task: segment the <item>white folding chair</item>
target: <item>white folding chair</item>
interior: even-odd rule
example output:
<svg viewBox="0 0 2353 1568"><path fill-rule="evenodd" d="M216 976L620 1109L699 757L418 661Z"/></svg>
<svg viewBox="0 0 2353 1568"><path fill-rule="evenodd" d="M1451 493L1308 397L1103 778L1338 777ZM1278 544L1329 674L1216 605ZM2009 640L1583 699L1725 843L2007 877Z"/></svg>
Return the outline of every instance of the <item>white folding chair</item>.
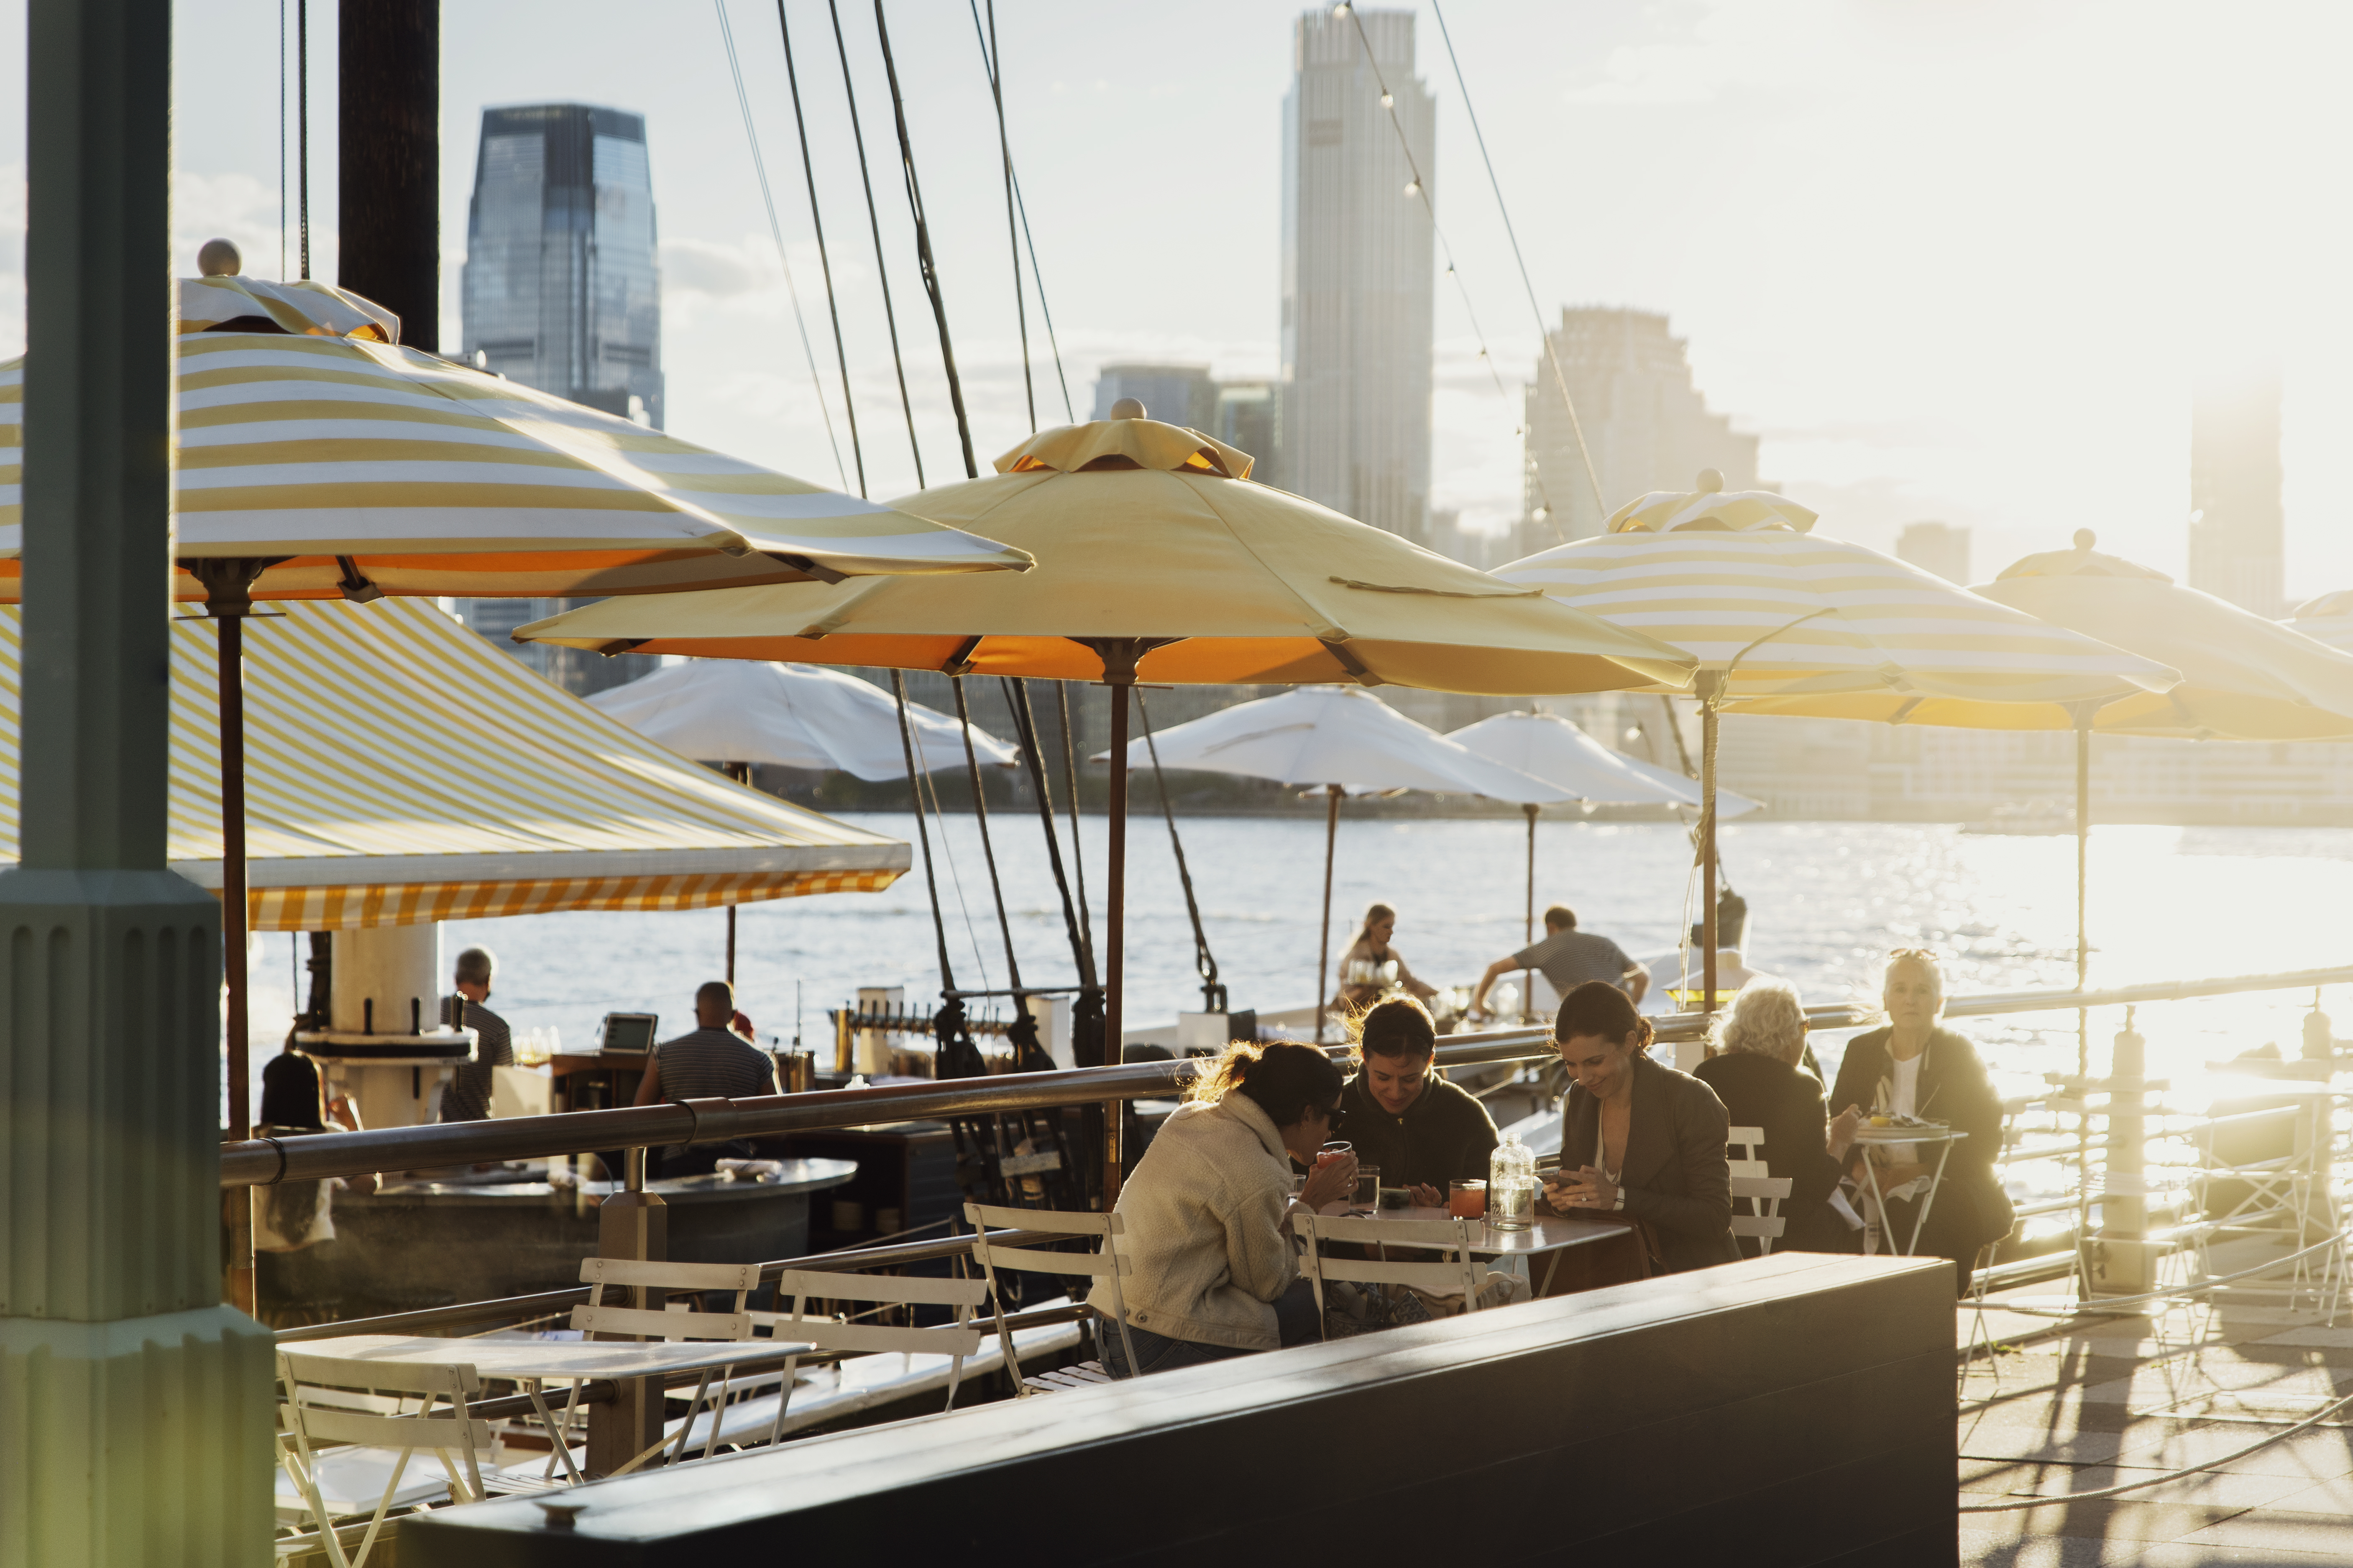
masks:
<svg viewBox="0 0 2353 1568"><path fill-rule="evenodd" d="M1133 1272L1131 1259L1118 1248L1124 1225L1119 1214L1078 1213L991 1206L967 1203L965 1216L975 1226L974 1257L980 1265L992 1297L997 1331L1008 1377L1018 1399L1036 1392L1024 1382L1006 1318L1006 1296L997 1280L997 1270L1109 1279L1122 1345L1131 1373L1137 1365L1125 1316L1122 1279ZM1048 1251L1036 1244L1014 1245L989 1237L990 1226L1095 1238L1100 1249L1092 1254Z"/></svg>
<svg viewBox="0 0 2353 1568"><path fill-rule="evenodd" d="M571 1326L594 1337L627 1337L676 1342L752 1340L754 1321L745 1309L745 1296L761 1283L759 1264L707 1264L591 1258L583 1259L580 1277L584 1284L621 1288L628 1293L628 1304L603 1305L600 1300L572 1309ZM703 1371L679 1430L673 1459L681 1454L697 1406L712 1393L714 1436L733 1372L733 1366L717 1369L718 1390L712 1394L713 1371ZM547 1421L555 1453L551 1456L549 1470L559 1457L574 1480L580 1479L564 1441L581 1385L575 1379L561 1432L552 1421L535 1382L528 1389L543 1421ZM723 1312L689 1311L687 1303L665 1303L670 1290L733 1292L733 1309ZM664 1446L659 1442L622 1469L632 1468Z"/></svg>
<svg viewBox="0 0 2353 1568"><path fill-rule="evenodd" d="M988 1297L989 1284L984 1279L928 1279L834 1272L786 1270L777 1279L778 1295L793 1298L790 1312L753 1312L752 1320L779 1340L805 1341L819 1351L949 1355L952 1359L946 1406L951 1411L959 1387L963 1360L979 1349L983 1332L970 1324L974 1309ZM919 1327L860 1322L807 1315L804 1305L810 1300L902 1306L919 1305L950 1306L956 1310L954 1325ZM772 1446L780 1441L798 1358L785 1363L775 1423L769 1439ZM716 1441L718 1423L713 1419L712 1442Z"/></svg>
<svg viewBox="0 0 2353 1568"><path fill-rule="evenodd" d="M1730 1170L1730 1189L1736 1206L1730 1224L1733 1236L1757 1241L1759 1256L1767 1256L1784 1233L1787 1219L1779 1212L1780 1204L1789 1198L1793 1179L1771 1177L1763 1149L1764 1132L1759 1127L1731 1127L1727 1133L1727 1161ZM1746 1199L1749 1212L1742 1213L1736 1205Z"/></svg>
<svg viewBox="0 0 2353 1568"><path fill-rule="evenodd" d="M484 1494L476 1455L494 1446L491 1423L467 1415L467 1406L480 1397L480 1382L472 1364L376 1362L281 1351L277 1355L285 1426L280 1436L280 1459L309 1506L323 1545L336 1568L360 1568L369 1556L412 1453L424 1448L438 1458L454 1501L478 1501ZM348 1556L317 1481L320 1444L364 1446L396 1455L385 1491L375 1506L355 1556ZM353 1408L346 1390L375 1397L393 1395L393 1413ZM408 1396L422 1396L418 1410L409 1414L399 1409ZM463 1455L463 1479L451 1454Z"/></svg>
<svg viewBox="0 0 2353 1568"><path fill-rule="evenodd" d="M1464 1313L1477 1310L1480 1295L1497 1275L1473 1257L1471 1222L1462 1218L1420 1221L1320 1215L1301 1207L1291 1215L1293 1231L1303 1243L1300 1274L1311 1281L1321 1328L1324 1319L1325 1283L1403 1285L1437 1297L1461 1292ZM1334 1242L1371 1246L1377 1256L1370 1261L1325 1256L1324 1247ZM1444 1254L1441 1261L1390 1261L1384 1256L1390 1246Z"/></svg>

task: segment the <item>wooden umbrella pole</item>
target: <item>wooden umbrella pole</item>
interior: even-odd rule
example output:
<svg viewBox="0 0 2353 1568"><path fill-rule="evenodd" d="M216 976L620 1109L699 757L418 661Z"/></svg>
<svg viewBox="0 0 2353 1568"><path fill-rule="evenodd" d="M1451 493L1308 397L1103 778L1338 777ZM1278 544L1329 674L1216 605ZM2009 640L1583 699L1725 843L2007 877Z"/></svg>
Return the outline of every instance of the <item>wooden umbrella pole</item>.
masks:
<svg viewBox="0 0 2353 1568"><path fill-rule="evenodd" d="M1535 886L1536 829L1540 808L1535 803L1523 803L1527 826L1525 904L1524 918L1524 947L1533 946L1535 889ZM1535 971L1533 967L1524 970L1522 1019L1524 1024L1532 1020L1535 1014L1533 1005L1533 985Z"/></svg>
<svg viewBox="0 0 2353 1568"><path fill-rule="evenodd" d="M244 710L242 679L242 616L232 614L218 617L218 693L223 845L223 921L227 1004L228 1138L241 1142L252 1135L248 1053L247 838L244 775Z"/></svg>
<svg viewBox="0 0 2353 1568"><path fill-rule="evenodd" d="M731 988L736 981L738 929L736 905L732 902L726 906L725 967L724 977ZM738 784L749 785L752 767L749 763L729 763L724 765L725 775Z"/></svg>
<svg viewBox="0 0 2353 1568"><path fill-rule="evenodd" d="M1315 1040L1320 1045L1324 1039L1327 969L1330 963L1329 937L1337 816L1343 789L1339 784L1327 785L1327 821L1326 862L1324 882L1322 924L1316 964L1317 974L1316 986Z"/></svg>
<svg viewBox="0 0 2353 1568"><path fill-rule="evenodd" d="M1104 1054L1110 1063L1124 1059L1122 1047L1124 1005L1124 909L1125 872L1130 688L1134 682L1135 656L1129 653L1122 668L1115 668L1113 656L1105 654L1105 675L1112 700L1108 816ZM1106 1213L1115 1203L1122 1181L1124 1103L1114 1099L1104 1103L1104 1154L1103 1203Z"/></svg>
<svg viewBox="0 0 2353 1568"><path fill-rule="evenodd" d="M1724 686L1724 676L1703 670L1699 678L1702 718L1702 839L1704 912L1703 921L1703 992L1704 1011L1711 1014L1715 1010L1716 995L1718 931L1716 840L1716 775L1718 724L1717 700Z"/></svg>

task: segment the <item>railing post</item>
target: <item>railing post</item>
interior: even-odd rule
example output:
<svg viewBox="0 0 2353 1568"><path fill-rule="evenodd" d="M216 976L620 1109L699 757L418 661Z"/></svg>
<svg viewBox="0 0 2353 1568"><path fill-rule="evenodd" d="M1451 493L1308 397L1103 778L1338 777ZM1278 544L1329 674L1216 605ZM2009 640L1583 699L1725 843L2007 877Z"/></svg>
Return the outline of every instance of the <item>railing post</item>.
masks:
<svg viewBox="0 0 2353 1568"><path fill-rule="evenodd" d="M590 1406L586 1471L591 1477L611 1474L661 1438L665 1403L661 1378L622 1379L613 1403ZM644 1261L667 1259L667 1215L662 1197L645 1190L646 1149L625 1150L624 1190L607 1196L600 1208L598 1257ZM661 1310L667 1293L658 1289L642 1287L628 1289L628 1305L643 1310ZM621 1335L598 1335L602 1338L628 1338Z"/></svg>
<svg viewBox="0 0 2353 1568"><path fill-rule="evenodd" d="M2147 1243L2147 1207L2144 1142L2146 1100L2146 1041L2134 1026L2133 1009L2127 1008L2125 1027L2115 1037L2107 1082L2109 1107L2106 1144L2103 1164L2104 1189L2097 1197L2102 1217L2093 1251L2098 1264L2087 1275L2095 1293L2137 1295L2156 1288L2156 1253ZM2086 1079L2084 1088L2086 1120L2094 1083Z"/></svg>

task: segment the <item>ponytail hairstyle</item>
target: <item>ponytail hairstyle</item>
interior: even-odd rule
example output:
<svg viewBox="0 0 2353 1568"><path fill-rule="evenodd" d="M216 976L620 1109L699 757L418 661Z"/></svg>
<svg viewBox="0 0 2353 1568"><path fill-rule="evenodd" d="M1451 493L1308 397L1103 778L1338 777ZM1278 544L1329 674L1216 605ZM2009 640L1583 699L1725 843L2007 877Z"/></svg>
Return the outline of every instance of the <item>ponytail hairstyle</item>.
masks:
<svg viewBox="0 0 2353 1568"><path fill-rule="evenodd" d="M1338 1100L1344 1082L1340 1068L1320 1048L1292 1041L1254 1042L1234 1041L1211 1067L1196 1077L1187 1095L1190 1100L1218 1102L1237 1092L1253 1100L1278 1128L1299 1122L1310 1108L1328 1110Z"/></svg>
<svg viewBox="0 0 2353 1568"><path fill-rule="evenodd" d="M1599 1037L1615 1043L1632 1037L1632 1048L1638 1052L1648 1050L1655 1033L1651 1021L1641 1014L1622 989L1608 981L1595 980L1578 984L1564 998L1556 1015L1553 1033L1555 1043L1564 1045L1576 1037Z"/></svg>
<svg viewBox="0 0 2353 1568"><path fill-rule="evenodd" d="M1434 1024L1422 1003L1408 995L1393 995L1350 1019L1348 1027L1354 1047L1352 1058L1360 1066L1369 1055L1420 1058L1426 1066L1434 1057L1436 1036Z"/></svg>

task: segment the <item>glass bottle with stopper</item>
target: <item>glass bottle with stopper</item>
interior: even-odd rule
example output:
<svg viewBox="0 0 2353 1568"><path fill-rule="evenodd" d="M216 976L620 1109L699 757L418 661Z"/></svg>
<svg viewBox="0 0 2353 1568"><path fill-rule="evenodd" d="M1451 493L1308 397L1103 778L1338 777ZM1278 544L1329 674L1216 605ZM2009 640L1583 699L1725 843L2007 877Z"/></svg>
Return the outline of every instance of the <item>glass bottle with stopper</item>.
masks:
<svg viewBox="0 0 2353 1568"><path fill-rule="evenodd" d="M1535 1156L1515 1133L1508 1133L1492 1153L1487 1194L1487 1220L1493 1227L1506 1230L1528 1229L1532 1226L1536 1184Z"/></svg>

